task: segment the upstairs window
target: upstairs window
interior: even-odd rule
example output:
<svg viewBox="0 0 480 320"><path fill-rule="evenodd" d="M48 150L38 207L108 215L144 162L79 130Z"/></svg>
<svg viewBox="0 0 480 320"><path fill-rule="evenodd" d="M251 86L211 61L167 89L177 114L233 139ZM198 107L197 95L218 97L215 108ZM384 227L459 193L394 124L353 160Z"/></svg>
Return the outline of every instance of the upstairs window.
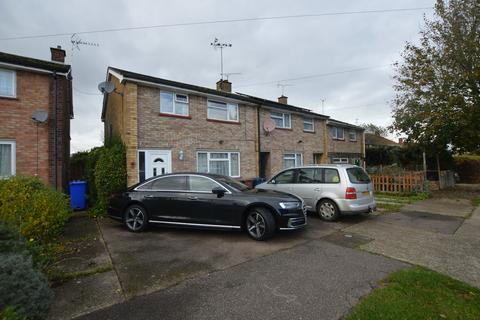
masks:
<svg viewBox="0 0 480 320"><path fill-rule="evenodd" d="M344 129L340 127L332 127L331 130L331 135L333 139L340 140L344 140Z"/></svg>
<svg viewBox="0 0 480 320"><path fill-rule="evenodd" d="M314 132L314 119L312 118L304 118L303 123L303 130L307 132Z"/></svg>
<svg viewBox="0 0 480 320"><path fill-rule="evenodd" d="M7 97L12 97L12 98L16 97L16 72L12 70L0 69L0 96Z"/></svg>
<svg viewBox="0 0 480 320"><path fill-rule="evenodd" d="M239 121L238 109L238 105L236 104L219 102L217 101L208 100L207 103L208 104L207 117L209 119L226 121L237 122Z"/></svg>
<svg viewBox="0 0 480 320"><path fill-rule="evenodd" d="M356 131L349 131L349 140L353 142L356 142L357 140L357 136Z"/></svg>
<svg viewBox="0 0 480 320"><path fill-rule="evenodd" d="M290 114L286 113L271 112L270 115L271 119L275 122L277 128L285 128L290 129L291 127L291 118Z"/></svg>
<svg viewBox="0 0 480 320"><path fill-rule="evenodd" d="M188 116L189 112L189 102L188 95L184 94L175 93L167 91L160 91L160 111L161 113L177 115L184 116Z"/></svg>

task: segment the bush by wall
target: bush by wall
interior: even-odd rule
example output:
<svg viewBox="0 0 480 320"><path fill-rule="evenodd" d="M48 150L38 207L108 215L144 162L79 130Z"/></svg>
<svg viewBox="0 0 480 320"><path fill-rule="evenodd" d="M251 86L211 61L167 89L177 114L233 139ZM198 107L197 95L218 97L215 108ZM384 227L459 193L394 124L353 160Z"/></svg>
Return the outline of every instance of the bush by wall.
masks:
<svg viewBox="0 0 480 320"><path fill-rule="evenodd" d="M40 243L47 242L60 233L70 215L70 208L68 198L64 195L45 185L37 178L13 177L7 180L0 180L0 221L6 224L30 241Z"/></svg>
<svg viewBox="0 0 480 320"><path fill-rule="evenodd" d="M52 296L46 278L38 269L34 263L26 242L15 232L0 223L0 311L1 319L8 319L12 320L25 319L42 319L46 317Z"/></svg>
<svg viewBox="0 0 480 320"><path fill-rule="evenodd" d="M120 139L116 138L109 141L100 153L95 166L95 185L97 193L97 204L94 210L94 215L103 215L107 207L108 198L111 193L122 190L126 187L127 181L126 158L126 149L123 143Z"/></svg>
<svg viewBox="0 0 480 320"><path fill-rule="evenodd" d="M461 156L455 156L454 159L456 167L456 170L460 178L460 182L467 183L480 183L480 156L476 155L463 155Z"/></svg>

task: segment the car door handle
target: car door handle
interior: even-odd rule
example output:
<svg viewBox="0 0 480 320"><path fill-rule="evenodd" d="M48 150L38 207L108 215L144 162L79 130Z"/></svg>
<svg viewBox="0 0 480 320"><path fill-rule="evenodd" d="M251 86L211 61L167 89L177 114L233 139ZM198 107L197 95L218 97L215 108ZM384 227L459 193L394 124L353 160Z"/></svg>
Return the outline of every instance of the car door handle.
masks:
<svg viewBox="0 0 480 320"><path fill-rule="evenodd" d="M317 191L316 192L320 191L320 188L314 188L313 191Z"/></svg>
<svg viewBox="0 0 480 320"><path fill-rule="evenodd" d="M188 199L191 200L198 200L199 198L195 196L189 196Z"/></svg>
<svg viewBox="0 0 480 320"><path fill-rule="evenodd" d="M144 198L154 198L154 196L152 195L145 195Z"/></svg>

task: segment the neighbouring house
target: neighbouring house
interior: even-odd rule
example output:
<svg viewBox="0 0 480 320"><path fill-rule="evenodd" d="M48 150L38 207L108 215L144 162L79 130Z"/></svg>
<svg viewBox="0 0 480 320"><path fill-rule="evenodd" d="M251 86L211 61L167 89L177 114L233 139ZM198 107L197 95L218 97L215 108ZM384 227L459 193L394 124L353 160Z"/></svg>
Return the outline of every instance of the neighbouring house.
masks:
<svg viewBox="0 0 480 320"><path fill-rule="evenodd" d="M328 159L330 163L343 164L352 164L361 165L365 155L365 141L364 128L344 122L332 119L328 119L326 124L328 132L330 132L330 137L327 148L328 152Z"/></svg>
<svg viewBox="0 0 480 320"><path fill-rule="evenodd" d="M288 98L283 96L276 101L231 92L231 83L226 80L218 80L216 89L187 84L109 67L107 71L106 80L114 84L115 90L104 94L102 117L104 124L105 139L115 136L121 137L127 148L127 172L129 185L156 175L172 172L187 171L219 173L246 181L259 177L270 177L283 168L305 164L328 163L337 154L345 155L350 163L363 158L364 153L363 138L363 129L349 124L333 120L326 116L307 109L288 104ZM332 137L327 128L329 120L357 133L357 139L344 141ZM335 148L333 154L329 148Z"/></svg>
<svg viewBox="0 0 480 320"><path fill-rule="evenodd" d="M0 52L0 178L16 175L27 176L38 176L41 180L59 190L66 190L68 178L68 170L70 151L70 121L73 117L71 65L65 64L65 52L61 47L51 48L51 61L42 60Z"/></svg>
<svg viewBox="0 0 480 320"><path fill-rule="evenodd" d="M401 144L381 136L373 133L365 132L365 146L368 150L368 148L383 147L401 147Z"/></svg>

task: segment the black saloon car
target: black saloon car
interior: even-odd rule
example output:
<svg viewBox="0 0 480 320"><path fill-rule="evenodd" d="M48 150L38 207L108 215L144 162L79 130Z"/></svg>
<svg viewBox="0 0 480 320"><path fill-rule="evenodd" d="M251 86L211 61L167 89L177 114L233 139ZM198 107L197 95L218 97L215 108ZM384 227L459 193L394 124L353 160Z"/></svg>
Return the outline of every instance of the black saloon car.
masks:
<svg viewBox="0 0 480 320"><path fill-rule="evenodd" d="M188 173L179 173L159 176L150 179L129 188L124 192L112 195L109 202L108 213L110 217L121 220L130 231L137 232L144 230L150 224L196 228L227 229L246 230L251 237L256 240L265 240L273 236L276 230L291 230L303 228L306 224L306 211L303 201L298 197L285 193L274 191L250 189L243 184L225 176L210 174Z"/></svg>

